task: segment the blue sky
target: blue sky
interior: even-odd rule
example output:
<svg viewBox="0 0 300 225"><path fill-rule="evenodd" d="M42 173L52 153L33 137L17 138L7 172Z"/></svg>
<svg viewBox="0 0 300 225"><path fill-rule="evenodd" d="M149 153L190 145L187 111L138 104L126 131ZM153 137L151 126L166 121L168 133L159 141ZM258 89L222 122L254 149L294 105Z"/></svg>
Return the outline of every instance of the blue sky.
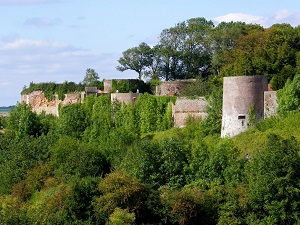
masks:
<svg viewBox="0 0 300 225"><path fill-rule="evenodd" d="M172 27L177 23L196 17L202 17L213 21L216 25L221 21L243 21L249 23L257 23L267 27L275 23L288 23L294 26L300 25L300 5L298 1L294 0L285 1L281 0L212 0L208 1L200 0L112 0L106 1L100 0L0 0L0 106L15 105L20 99L20 93L23 87L31 82L55 82L72 81L79 82L83 80L87 68L94 68L101 79L124 78L137 78L137 73L127 71L122 73L116 70L117 61L124 51L132 47L138 46L142 41L150 45L155 45L160 32L164 29Z"/></svg>

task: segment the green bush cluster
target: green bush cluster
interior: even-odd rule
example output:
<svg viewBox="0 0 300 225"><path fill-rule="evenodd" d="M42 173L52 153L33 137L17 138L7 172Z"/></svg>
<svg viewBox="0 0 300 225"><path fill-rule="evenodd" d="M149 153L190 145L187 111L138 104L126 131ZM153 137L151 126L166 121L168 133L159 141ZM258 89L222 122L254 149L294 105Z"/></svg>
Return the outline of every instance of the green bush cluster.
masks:
<svg viewBox="0 0 300 225"><path fill-rule="evenodd" d="M65 94L72 93L74 93L84 91L85 86L81 83L77 84L73 82L71 82L65 81L64 83L58 84L53 82L41 83L36 83L38 84L31 82L29 86L30 87L24 87L21 93L22 94L28 94L34 91L43 91L44 94L48 101L54 100L53 99L55 94L57 94L59 99L62 100L65 98Z"/></svg>

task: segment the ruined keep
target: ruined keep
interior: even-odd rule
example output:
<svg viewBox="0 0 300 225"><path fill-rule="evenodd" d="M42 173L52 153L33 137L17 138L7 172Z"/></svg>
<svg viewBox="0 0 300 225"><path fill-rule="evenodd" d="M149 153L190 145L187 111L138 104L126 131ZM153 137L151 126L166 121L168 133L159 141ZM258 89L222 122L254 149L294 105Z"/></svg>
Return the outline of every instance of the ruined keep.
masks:
<svg viewBox="0 0 300 225"><path fill-rule="evenodd" d="M268 90L268 81L266 77L257 75L258 76L244 76L224 77L223 90L223 101L222 122L221 137L232 137L246 130L247 130L249 121L249 110L252 105L254 106L254 112L257 120L264 119L264 92Z"/></svg>

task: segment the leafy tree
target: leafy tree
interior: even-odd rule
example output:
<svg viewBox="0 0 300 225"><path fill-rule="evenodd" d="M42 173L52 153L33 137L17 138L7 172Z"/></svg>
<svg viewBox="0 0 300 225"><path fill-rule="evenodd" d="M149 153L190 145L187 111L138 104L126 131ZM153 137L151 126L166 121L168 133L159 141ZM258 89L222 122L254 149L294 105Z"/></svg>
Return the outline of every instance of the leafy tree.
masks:
<svg viewBox="0 0 300 225"><path fill-rule="evenodd" d="M92 176L90 177L100 176L108 170L107 165L108 165L102 153L98 149L95 145L88 143L82 142L70 137L64 136L50 148L51 152L50 163L55 169L58 174L62 174L67 175L67 174L74 175L79 177L83 177Z"/></svg>
<svg viewBox="0 0 300 225"><path fill-rule="evenodd" d="M99 75L98 74L94 69L88 68L87 68L85 77L84 78L82 82L85 86L98 86L97 83L99 79Z"/></svg>
<svg viewBox="0 0 300 225"><path fill-rule="evenodd" d="M123 52L123 55L118 61L120 65L121 66L117 66L116 69L122 72L126 70L133 70L137 72L139 80L141 80L146 67L150 66L152 63L151 55L152 53L151 49L146 43L142 42L138 47L134 47L127 50Z"/></svg>
<svg viewBox="0 0 300 225"><path fill-rule="evenodd" d="M288 80L286 83L283 89L277 91L277 101L279 106L278 107L278 112L280 115L284 115L289 112L296 111L298 111L300 106L300 75L296 75L293 80L294 81Z"/></svg>
<svg viewBox="0 0 300 225"><path fill-rule="evenodd" d="M205 126L206 128L206 132L212 134L217 133L215 134L220 134L221 130L222 120L222 88L220 87L215 87L208 98L208 101L209 105L207 108L207 114L208 114L204 121Z"/></svg>
<svg viewBox="0 0 300 225"><path fill-rule="evenodd" d="M26 171L44 162L49 156L49 152L48 147L53 143L48 136L43 135L37 138L36 137L28 136L23 137L20 139L16 139L7 135L0 135L1 140L0 145L0 180L1 178L0 187L0 193L9 193L13 185L18 181L26 177Z"/></svg>
<svg viewBox="0 0 300 225"><path fill-rule="evenodd" d="M109 216L109 222L105 223L108 225L132 225L136 224L135 221L135 215L134 213L130 213L127 209L124 209L116 208L113 213Z"/></svg>
<svg viewBox="0 0 300 225"><path fill-rule="evenodd" d="M214 199L209 193L202 190L196 186L186 187L180 190L173 190L163 186L160 190L160 194L162 203L165 208L164 215L164 220L171 224L178 224L182 225L187 224L204 224L202 225L216 224L216 219L217 211L214 204Z"/></svg>
<svg viewBox="0 0 300 225"><path fill-rule="evenodd" d="M253 29L262 30L264 28L258 25L256 27L252 25L249 25L243 22L220 22L210 33L210 38L212 42L213 49L212 62L211 60L213 74L219 74L222 67L225 61L224 57L224 53L228 50L232 50L234 48L239 37L246 35L247 35L250 30L255 30Z"/></svg>
<svg viewBox="0 0 300 225"><path fill-rule="evenodd" d="M160 73L165 80L184 79L193 78L199 75L204 76L210 65L211 49L207 38L208 32L213 27L213 23L203 18L193 18L186 21L179 23L174 27L162 31L159 40L159 46L158 54L161 55L161 60Z"/></svg>
<svg viewBox="0 0 300 225"><path fill-rule="evenodd" d="M272 134L268 138L266 148L261 151L258 155L252 157L246 168L246 172L249 183L249 203L253 214L248 218L252 223L277 224L295 224L299 219L298 211L300 210L299 177L298 169L300 165L299 145L294 138L284 139L276 135Z"/></svg>
<svg viewBox="0 0 300 225"><path fill-rule="evenodd" d="M60 108L59 113L59 117L57 121L57 129L59 134L62 135L68 135L77 138L81 138L87 126L86 115L84 110L81 104L79 103L75 103L77 104L71 104Z"/></svg>
<svg viewBox="0 0 300 225"><path fill-rule="evenodd" d="M109 215L113 214L116 209L119 208L126 210L127 209L129 213L134 213L136 217L137 224L141 224L143 221L147 221L149 218L147 214L146 200L147 200L149 192L148 188L143 184L123 171L116 171L106 176L99 184L98 189L101 194L94 202L96 217L103 220L104 218L106 221Z"/></svg>
<svg viewBox="0 0 300 225"><path fill-rule="evenodd" d="M31 136L35 136L40 134L41 130L40 131L41 125L39 119L39 118L36 113L33 112L31 106L26 104L27 103L21 103L16 106L12 111L11 109L10 115L7 119L7 129L11 130L15 133L16 137L17 138L21 138L28 135Z"/></svg>

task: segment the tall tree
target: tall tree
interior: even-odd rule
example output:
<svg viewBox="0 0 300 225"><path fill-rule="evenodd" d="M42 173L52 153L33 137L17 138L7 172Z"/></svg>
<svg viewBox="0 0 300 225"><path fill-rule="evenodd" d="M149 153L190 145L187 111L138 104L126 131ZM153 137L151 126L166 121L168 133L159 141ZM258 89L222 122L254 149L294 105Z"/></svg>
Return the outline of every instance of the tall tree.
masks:
<svg viewBox="0 0 300 225"><path fill-rule="evenodd" d="M209 31L214 27L213 22L209 21L204 18L193 18L186 21L179 23L174 27L163 30L159 38L160 39L159 43L161 47L159 53L162 58L160 72L166 80L181 79L193 78L205 74L210 65L211 55L211 51L208 36Z"/></svg>
<svg viewBox="0 0 300 225"><path fill-rule="evenodd" d="M88 68L87 67L86 74L83 81L82 82L84 85L89 86L98 86L99 75L98 74L94 69Z"/></svg>
<svg viewBox="0 0 300 225"><path fill-rule="evenodd" d="M132 70L137 72L140 81L146 68L152 64L151 57L151 48L146 43L142 42L138 47L134 47L127 50L122 53L123 55L118 61L120 65L116 67L116 69L122 72L128 70Z"/></svg>

